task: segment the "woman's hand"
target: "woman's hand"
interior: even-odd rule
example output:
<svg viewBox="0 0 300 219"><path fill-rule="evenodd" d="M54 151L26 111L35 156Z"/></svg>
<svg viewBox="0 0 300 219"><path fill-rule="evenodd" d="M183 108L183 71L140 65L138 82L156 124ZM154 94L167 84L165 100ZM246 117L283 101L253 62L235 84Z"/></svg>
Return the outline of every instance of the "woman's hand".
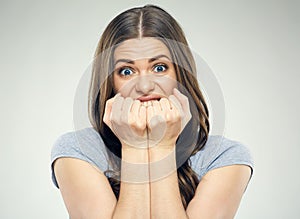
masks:
<svg viewBox="0 0 300 219"><path fill-rule="evenodd" d="M110 128L119 139L123 146L129 146L133 147L144 148L148 147L147 139L146 122L146 109L144 105L138 100L134 100L130 97L124 98L118 93L116 96L110 99L106 102L105 111L103 120L105 124L109 126Z"/></svg>
<svg viewBox="0 0 300 219"><path fill-rule="evenodd" d="M119 94L110 99L106 102L105 111L103 120L110 128L120 140L123 146L125 145L133 147L143 148L152 147L159 145L165 148L173 148L179 135L191 118L191 114L189 106L188 98L181 93L176 89L174 89L174 94L169 96L169 98L160 98L162 99L142 103L138 100L134 100L128 97L124 98Z"/></svg>
<svg viewBox="0 0 300 219"><path fill-rule="evenodd" d="M168 99L166 98L162 98L158 101L151 101L151 104L148 104L147 111L147 125L148 131L149 147L160 146L164 148L168 148L173 149L175 145L177 138L191 118L191 113L190 111L188 98L181 93L175 88L174 91L174 95L170 95Z"/></svg>

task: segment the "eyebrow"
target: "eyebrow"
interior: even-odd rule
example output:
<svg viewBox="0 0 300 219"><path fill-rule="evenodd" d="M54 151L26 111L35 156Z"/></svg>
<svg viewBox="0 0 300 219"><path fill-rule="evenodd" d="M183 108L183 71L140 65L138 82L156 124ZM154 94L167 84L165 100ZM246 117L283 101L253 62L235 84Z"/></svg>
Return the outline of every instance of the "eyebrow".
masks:
<svg viewBox="0 0 300 219"><path fill-rule="evenodd" d="M162 55L158 55L149 59L148 62L150 63L155 61L161 58L166 58L170 61L171 61L169 57L166 55L160 54ZM134 64L135 61L128 59L118 59L115 63L115 65L120 62L126 62L124 63Z"/></svg>

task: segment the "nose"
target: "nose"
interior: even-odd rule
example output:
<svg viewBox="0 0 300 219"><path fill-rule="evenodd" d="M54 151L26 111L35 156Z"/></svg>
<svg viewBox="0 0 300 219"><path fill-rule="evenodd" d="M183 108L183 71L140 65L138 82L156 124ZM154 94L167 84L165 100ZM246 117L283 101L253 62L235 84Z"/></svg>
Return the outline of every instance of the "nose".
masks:
<svg viewBox="0 0 300 219"><path fill-rule="evenodd" d="M140 76L137 80L136 87L136 91L141 93L144 94L148 94L152 91L154 90L155 84L152 78L147 76Z"/></svg>

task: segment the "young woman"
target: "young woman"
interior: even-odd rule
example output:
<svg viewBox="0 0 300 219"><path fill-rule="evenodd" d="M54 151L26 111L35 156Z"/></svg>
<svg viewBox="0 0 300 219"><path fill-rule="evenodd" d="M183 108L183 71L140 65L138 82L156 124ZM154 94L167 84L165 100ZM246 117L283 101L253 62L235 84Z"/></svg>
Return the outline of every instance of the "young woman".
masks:
<svg viewBox="0 0 300 219"><path fill-rule="evenodd" d="M56 142L52 151L53 182L59 187L71 219L82 218L181 218L233 218L252 173L253 166L250 155L246 147L239 143L219 136L209 136L208 109L197 82L195 62L182 30L174 18L161 8L151 5L133 8L120 14L111 21L101 36L95 55L89 94L89 117L92 127L64 134Z"/></svg>

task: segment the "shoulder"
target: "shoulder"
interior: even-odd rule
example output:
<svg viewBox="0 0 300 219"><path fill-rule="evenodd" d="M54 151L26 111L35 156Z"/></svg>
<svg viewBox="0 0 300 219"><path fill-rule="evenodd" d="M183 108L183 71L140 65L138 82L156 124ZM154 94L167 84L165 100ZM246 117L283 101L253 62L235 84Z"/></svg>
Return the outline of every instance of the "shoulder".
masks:
<svg viewBox="0 0 300 219"><path fill-rule="evenodd" d="M240 142L228 139L222 136L209 136L206 144L198 153L191 157L191 166L193 170L197 173L200 179L210 170L226 166L234 165L236 164L249 166L252 173L254 164L249 148Z"/></svg>
<svg viewBox="0 0 300 219"><path fill-rule="evenodd" d="M107 154L104 142L99 134L95 129L89 127L84 129L73 131L68 132L63 134L57 138L53 145L51 152L51 161L52 173L53 171L53 165L55 161L59 158L66 157L76 158L90 163L95 166L103 172L108 169ZM53 174L53 180L56 185L55 176Z"/></svg>

